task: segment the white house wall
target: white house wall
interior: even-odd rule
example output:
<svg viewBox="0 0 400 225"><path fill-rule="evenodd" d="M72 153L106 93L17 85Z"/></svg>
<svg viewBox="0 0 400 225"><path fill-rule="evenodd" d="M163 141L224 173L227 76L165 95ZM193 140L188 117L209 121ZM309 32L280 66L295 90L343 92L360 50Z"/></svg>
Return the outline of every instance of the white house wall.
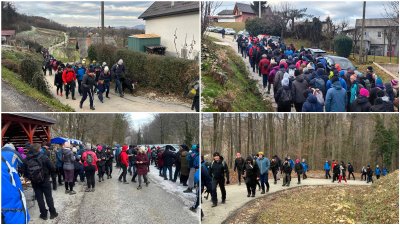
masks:
<svg viewBox="0 0 400 225"><path fill-rule="evenodd" d="M193 39L195 40L194 49L197 55L200 51L200 43L199 14L186 14L170 16L163 17L151 19L146 19L146 25L145 30L147 34L157 34L161 36L161 45L165 46L167 47L166 52L167 55L172 55L176 56L176 52L175 48L174 39L175 29L177 35L176 46L180 55L182 49L185 44L185 38L187 34L186 42L188 46L187 48L190 49L190 45ZM192 53L191 60L194 56Z"/></svg>
<svg viewBox="0 0 400 225"><path fill-rule="evenodd" d="M236 18L218 18L218 22L236 22L235 19Z"/></svg>

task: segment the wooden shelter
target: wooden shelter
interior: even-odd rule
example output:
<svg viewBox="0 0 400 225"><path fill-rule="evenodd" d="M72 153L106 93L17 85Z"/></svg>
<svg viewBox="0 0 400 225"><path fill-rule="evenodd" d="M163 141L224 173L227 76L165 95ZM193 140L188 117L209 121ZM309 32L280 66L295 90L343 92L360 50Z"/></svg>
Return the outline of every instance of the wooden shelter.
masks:
<svg viewBox="0 0 400 225"><path fill-rule="evenodd" d="M13 143L16 147L23 146L27 143L37 143L50 142L51 136L50 129L52 125L56 123L56 120L41 114L28 114L22 113L10 114L2 114L2 145L9 143Z"/></svg>

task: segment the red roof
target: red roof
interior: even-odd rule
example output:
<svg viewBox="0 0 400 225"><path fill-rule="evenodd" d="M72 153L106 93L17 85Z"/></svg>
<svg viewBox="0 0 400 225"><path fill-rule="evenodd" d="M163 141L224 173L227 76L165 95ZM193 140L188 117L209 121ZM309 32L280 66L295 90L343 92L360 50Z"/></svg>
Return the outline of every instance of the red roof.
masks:
<svg viewBox="0 0 400 225"><path fill-rule="evenodd" d="M15 30L2 30L1 33L2 36L11 36L15 35Z"/></svg>

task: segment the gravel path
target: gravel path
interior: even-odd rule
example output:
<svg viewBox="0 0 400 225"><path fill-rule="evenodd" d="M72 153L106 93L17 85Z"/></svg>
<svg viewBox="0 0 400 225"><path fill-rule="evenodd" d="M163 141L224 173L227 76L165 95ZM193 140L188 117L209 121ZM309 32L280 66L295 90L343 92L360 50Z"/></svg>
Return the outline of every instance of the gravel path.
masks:
<svg viewBox="0 0 400 225"><path fill-rule="evenodd" d="M14 88L4 81L2 79L1 84L2 89L1 96L2 94L1 101L2 106L1 108L2 112L49 112L53 111L53 110L40 102L30 97L25 95Z"/></svg>
<svg viewBox="0 0 400 225"><path fill-rule="evenodd" d="M205 216L204 217L202 223L207 224L220 224L225 221L228 217L238 209L244 206L248 202L255 198L247 198L247 190L245 184L241 185L225 185L227 194L226 204L220 204L221 196L219 188L217 190L218 198L219 202L217 207L212 208L211 195L209 196L209 200L203 199L202 208ZM343 183L339 184L337 182L333 183L329 180L325 179L311 179L302 180L302 182L299 186L297 183L297 176L295 177L292 173L292 180L290 188L295 188L301 186L312 185L369 185L365 181L353 180L348 181L347 184ZM288 189L288 187L282 187L282 179L275 185L273 184L273 180L269 179L270 189L269 194L274 193L281 190ZM258 198L266 195L261 195L260 191L256 190L256 198Z"/></svg>

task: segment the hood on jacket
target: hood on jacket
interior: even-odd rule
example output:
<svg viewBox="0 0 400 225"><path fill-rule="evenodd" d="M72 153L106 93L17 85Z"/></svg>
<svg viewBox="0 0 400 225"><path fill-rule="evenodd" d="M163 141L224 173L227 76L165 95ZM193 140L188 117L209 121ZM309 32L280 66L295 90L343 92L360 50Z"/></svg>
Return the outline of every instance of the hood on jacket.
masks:
<svg viewBox="0 0 400 225"><path fill-rule="evenodd" d="M307 101L312 104L316 104L317 102L317 97L311 94L309 94L308 98L307 96Z"/></svg>
<svg viewBox="0 0 400 225"><path fill-rule="evenodd" d="M343 89L342 88L340 81L335 81L332 85L332 87L336 89L337 90Z"/></svg>
<svg viewBox="0 0 400 225"><path fill-rule="evenodd" d="M122 148L122 152L126 152L128 150L128 146L127 145L123 145Z"/></svg>
<svg viewBox="0 0 400 225"><path fill-rule="evenodd" d="M299 82L303 82L304 80L304 75L299 75L294 79Z"/></svg>
<svg viewBox="0 0 400 225"><path fill-rule="evenodd" d="M369 99L367 97L363 96L359 96L355 101L358 103L356 104L365 104L369 102Z"/></svg>

